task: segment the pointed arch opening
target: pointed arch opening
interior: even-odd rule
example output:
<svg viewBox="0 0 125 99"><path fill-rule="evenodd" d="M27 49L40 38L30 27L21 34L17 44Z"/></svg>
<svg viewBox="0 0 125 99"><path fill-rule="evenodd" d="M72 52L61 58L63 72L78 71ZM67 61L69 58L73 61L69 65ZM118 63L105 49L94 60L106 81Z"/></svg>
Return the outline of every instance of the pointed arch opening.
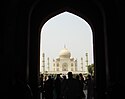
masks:
<svg viewBox="0 0 125 99"><path fill-rule="evenodd" d="M56 75L59 74L62 76L65 75L68 79L67 73L71 71L73 73L74 77L74 79L77 75L82 74L85 80L87 80L87 76L90 75L94 77L94 63L93 44L93 37L92 28L86 20L79 16L75 13L75 14L66 10L66 11L61 12L51 16L45 18L47 19L47 20L41 23L40 46L40 74L44 75L43 78L44 80L48 80L45 78L49 75L52 75L56 80ZM86 91L86 90L87 89L83 90ZM87 92L86 95L87 97ZM63 47L64 45L64 49ZM48 59L49 57L49 61Z"/></svg>
<svg viewBox="0 0 125 99"><path fill-rule="evenodd" d="M77 70L85 73L92 73L90 74L94 75L94 68L92 72L89 67L88 69L88 66L92 66L90 65L94 64L93 49L93 36L92 29L88 23L82 18L70 12L66 11L65 11L56 15L45 22L43 26L42 24L41 32L40 51L40 72L43 73L51 73L50 71L56 70L56 66L53 67L52 64L54 64L55 60L57 63L59 59L60 62L59 52L65 45L65 43L69 50L74 52L71 52L73 56L69 58L71 58L74 56L78 60L76 64L79 66L76 66ZM51 60L47 61L47 57L50 57ZM43 55L43 54L45 54L44 58ZM61 70L60 73L62 72ZM65 54L64 52L63 54ZM49 71L48 69L49 67ZM52 73L54 73L53 71ZM47 65L48 64L50 65Z"/></svg>

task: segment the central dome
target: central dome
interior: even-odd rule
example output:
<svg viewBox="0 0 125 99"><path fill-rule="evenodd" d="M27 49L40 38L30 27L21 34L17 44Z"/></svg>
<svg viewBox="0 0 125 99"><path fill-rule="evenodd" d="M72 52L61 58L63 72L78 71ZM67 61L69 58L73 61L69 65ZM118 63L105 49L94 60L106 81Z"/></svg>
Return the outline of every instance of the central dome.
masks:
<svg viewBox="0 0 125 99"><path fill-rule="evenodd" d="M70 58L71 56L71 54L68 49L65 48L61 50L59 54L59 57L62 58Z"/></svg>

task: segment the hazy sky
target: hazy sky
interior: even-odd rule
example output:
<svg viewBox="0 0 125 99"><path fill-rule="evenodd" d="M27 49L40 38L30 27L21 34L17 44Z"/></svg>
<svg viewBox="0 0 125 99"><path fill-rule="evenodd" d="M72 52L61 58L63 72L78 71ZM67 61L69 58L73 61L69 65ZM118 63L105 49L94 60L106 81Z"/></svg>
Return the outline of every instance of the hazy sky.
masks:
<svg viewBox="0 0 125 99"><path fill-rule="evenodd" d="M85 53L88 52L88 58L89 64L92 64L93 62L93 36L91 28L87 22L83 19L73 14L68 12L64 12L64 13L59 14L47 21L44 25L41 30L41 47L40 55L41 57L43 51L45 53L46 65L47 63L47 59L49 56L50 60L50 65L52 61L52 60L57 58L58 56L59 58L59 52L64 48L64 44L65 45L67 49L71 52L71 56L75 58L77 58L79 67L80 69L80 60L82 56L84 61L83 65L84 64L85 66ZM42 66L42 56L40 59Z"/></svg>

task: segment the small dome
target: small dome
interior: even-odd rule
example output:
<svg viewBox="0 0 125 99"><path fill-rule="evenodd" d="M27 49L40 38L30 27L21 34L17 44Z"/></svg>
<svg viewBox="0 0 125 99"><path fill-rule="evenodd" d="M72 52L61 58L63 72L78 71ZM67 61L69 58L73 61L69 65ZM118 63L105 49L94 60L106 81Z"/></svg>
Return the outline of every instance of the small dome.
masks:
<svg viewBox="0 0 125 99"><path fill-rule="evenodd" d="M68 49L65 48L61 50L59 54L59 57L62 58L70 58L71 56L71 54Z"/></svg>

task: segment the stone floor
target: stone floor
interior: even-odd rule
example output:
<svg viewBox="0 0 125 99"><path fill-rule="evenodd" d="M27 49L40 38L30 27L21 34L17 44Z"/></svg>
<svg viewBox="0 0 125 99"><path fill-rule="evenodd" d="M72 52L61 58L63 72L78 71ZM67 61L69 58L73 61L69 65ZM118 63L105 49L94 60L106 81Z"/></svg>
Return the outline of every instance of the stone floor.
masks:
<svg viewBox="0 0 125 99"><path fill-rule="evenodd" d="M87 90L84 90L84 92L86 96L86 98L84 99L87 99ZM40 93L40 99L42 99L42 93Z"/></svg>

